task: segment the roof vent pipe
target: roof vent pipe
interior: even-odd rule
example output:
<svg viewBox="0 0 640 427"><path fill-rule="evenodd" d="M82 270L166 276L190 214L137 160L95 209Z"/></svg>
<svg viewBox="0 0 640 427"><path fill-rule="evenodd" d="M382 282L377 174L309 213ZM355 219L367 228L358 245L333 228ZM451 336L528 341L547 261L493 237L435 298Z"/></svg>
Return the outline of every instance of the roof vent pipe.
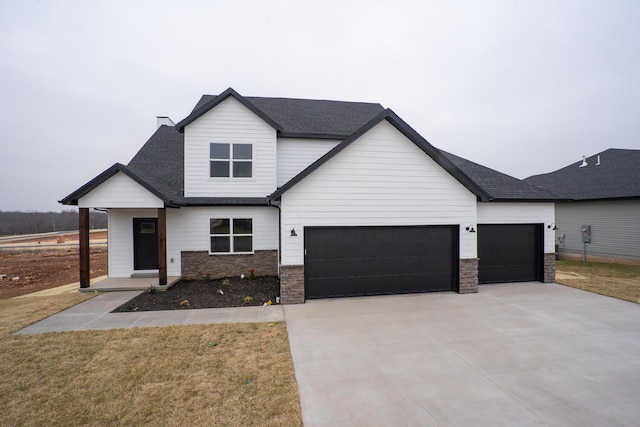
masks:
<svg viewBox="0 0 640 427"><path fill-rule="evenodd" d="M586 160L586 156L583 155L583 159L581 165L579 166L580 168L588 166L588 164Z"/></svg>
<svg viewBox="0 0 640 427"><path fill-rule="evenodd" d="M171 126L175 126L174 122L168 117L164 116L157 116L157 125L156 129L161 127L163 125Z"/></svg>
<svg viewBox="0 0 640 427"><path fill-rule="evenodd" d="M597 161L596 165L600 165L600 155L597 156Z"/></svg>

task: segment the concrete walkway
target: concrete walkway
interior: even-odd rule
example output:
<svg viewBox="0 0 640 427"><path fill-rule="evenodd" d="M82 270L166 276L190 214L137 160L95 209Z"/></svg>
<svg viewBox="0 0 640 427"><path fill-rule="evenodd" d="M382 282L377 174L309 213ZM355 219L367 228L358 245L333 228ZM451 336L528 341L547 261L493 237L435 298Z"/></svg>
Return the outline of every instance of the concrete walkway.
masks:
<svg viewBox="0 0 640 427"><path fill-rule="evenodd" d="M640 419L640 306L634 304L554 284L519 283L481 286L478 294L441 293L309 301L305 305L285 306L286 320L305 426L637 426Z"/></svg>
<svg viewBox="0 0 640 427"><path fill-rule="evenodd" d="M277 305L266 307L219 308L213 309L156 311L123 313L109 313L113 310L141 293L140 291L124 291L103 293L89 300L40 321L17 332L17 334L36 334L48 332L54 332L139 327L146 327L176 325L252 322L272 322L285 320L282 306Z"/></svg>

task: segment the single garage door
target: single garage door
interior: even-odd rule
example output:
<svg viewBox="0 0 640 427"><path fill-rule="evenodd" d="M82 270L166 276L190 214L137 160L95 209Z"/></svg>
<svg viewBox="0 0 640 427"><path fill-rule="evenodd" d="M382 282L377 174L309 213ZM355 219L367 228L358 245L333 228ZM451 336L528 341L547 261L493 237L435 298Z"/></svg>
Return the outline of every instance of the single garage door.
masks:
<svg viewBox="0 0 640 427"><path fill-rule="evenodd" d="M543 275L543 224L479 224L477 233L479 266L479 284L530 281L542 281Z"/></svg>
<svg viewBox="0 0 640 427"><path fill-rule="evenodd" d="M315 298L389 294L436 291L453 291L458 285L458 226L413 226L409 227L329 227L305 228L305 298Z"/></svg>

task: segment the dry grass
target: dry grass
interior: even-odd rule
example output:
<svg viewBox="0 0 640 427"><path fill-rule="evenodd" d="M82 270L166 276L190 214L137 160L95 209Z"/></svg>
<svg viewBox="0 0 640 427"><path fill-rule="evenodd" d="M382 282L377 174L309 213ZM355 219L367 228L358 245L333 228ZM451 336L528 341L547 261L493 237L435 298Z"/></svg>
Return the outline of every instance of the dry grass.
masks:
<svg viewBox="0 0 640 427"><path fill-rule="evenodd" d="M78 293L69 293L45 297L32 297L16 299L8 299L0 300L0 341L8 335L36 322L77 304L92 297L93 295L86 296Z"/></svg>
<svg viewBox="0 0 640 427"><path fill-rule="evenodd" d="M556 282L568 286L632 302L640 303L640 266L588 262L584 263L579 261L557 261L556 266Z"/></svg>
<svg viewBox="0 0 640 427"><path fill-rule="evenodd" d="M13 330L30 323L37 315L19 315L20 311L38 311L43 318L44 308L40 306L45 300L53 301L76 296L67 294L56 297L38 298L39 304L30 299L0 301L0 317L3 329L0 344L0 426L77 425L103 426L108 425L198 426L203 425L302 425L301 414L285 324L235 324L180 326L157 328L142 328L43 334L39 335L7 335ZM24 320L13 322L11 313ZM13 326L5 327L4 321L10 321Z"/></svg>

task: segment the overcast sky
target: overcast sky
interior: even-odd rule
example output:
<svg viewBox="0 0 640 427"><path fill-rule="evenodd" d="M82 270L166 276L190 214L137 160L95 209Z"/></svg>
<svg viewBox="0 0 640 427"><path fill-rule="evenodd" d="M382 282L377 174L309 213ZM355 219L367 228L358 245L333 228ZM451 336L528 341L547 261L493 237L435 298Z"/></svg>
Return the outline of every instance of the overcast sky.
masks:
<svg viewBox="0 0 640 427"><path fill-rule="evenodd" d="M230 86L243 95L377 102L393 110L435 146L518 178L549 172L610 148L640 148L640 1L448 1L196 1L68 1L0 0L0 210L61 210L58 201L116 162L127 163L154 131L156 115L167 115L177 122L186 116L202 94L218 94Z"/></svg>

